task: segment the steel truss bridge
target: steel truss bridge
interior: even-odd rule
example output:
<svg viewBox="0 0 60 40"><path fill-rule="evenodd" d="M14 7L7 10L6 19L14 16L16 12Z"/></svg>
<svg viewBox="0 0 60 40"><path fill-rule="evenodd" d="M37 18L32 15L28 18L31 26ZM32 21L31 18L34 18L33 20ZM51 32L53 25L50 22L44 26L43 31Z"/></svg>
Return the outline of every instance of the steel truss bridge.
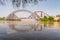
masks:
<svg viewBox="0 0 60 40"><path fill-rule="evenodd" d="M23 19L37 19L41 18L45 16L47 17L50 16L46 13L42 11L37 11L33 12L28 10L18 10L11 12L7 17L7 19L18 19L19 17L15 15L17 12L27 12L31 14L28 18L20 18Z"/></svg>

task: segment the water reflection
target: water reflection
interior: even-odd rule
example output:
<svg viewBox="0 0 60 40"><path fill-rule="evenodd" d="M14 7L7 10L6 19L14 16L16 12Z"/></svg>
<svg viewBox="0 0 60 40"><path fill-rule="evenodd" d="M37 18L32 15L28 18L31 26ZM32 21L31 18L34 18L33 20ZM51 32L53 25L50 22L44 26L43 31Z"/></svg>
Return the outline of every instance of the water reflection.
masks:
<svg viewBox="0 0 60 40"><path fill-rule="evenodd" d="M22 25L15 21L16 22L13 22L9 21L8 24L9 28L11 28L13 30L20 32L24 32L35 31L42 31L44 27L45 26L38 23L33 24L35 25L29 24L24 24Z"/></svg>
<svg viewBox="0 0 60 40"><path fill-rule="evenodd" d="M2 24L2 25L8 25L9 29L11 29L19 32L29 32L29 31L42 31L45 30L45 28L56 28L57 29L57 28L60 28L60 22L36 22L37 23L31 24L32 23L28 24L27 22L26 23L25 22L22 23L22 22L19 21L2 21L2 22L0 22L0 26ZM27 23L27 24L26 23Z"/></svg>
<svg viewBox="0 0 60 40"><path fill-rule="evenodd" d="M3 32L2 36L0 36L0 38L2 38L2 36L5 36L7 40L11 39L11 40L15 40L15 38L20 39L22 38L25 39L25 38L28 39L29 38L29 39L35 39L35 38L40 40L41 39L41 40L45 40L46 39L49 40L49 39L55 39L56 37L57 39L60 38L60 22L39 22L38 21L33 23L31 21L29 24L28 22L20 22L20 21L5 21L5 22L0 22L0 33L2 33ZM5 36L5 33L7 36ZM10 32L12 32L11 34ZM3 24L1 25L1 24ZM11 30L13 30L11 31ZM8 33L9 32L9 34ZM29 35L27 36L27 35ZM1 29L2 29L2 30ZM1 34L0 34L1 35ZM5 39L4 40L5 40ZM60 40L60 39L59 40Z"/></svg>

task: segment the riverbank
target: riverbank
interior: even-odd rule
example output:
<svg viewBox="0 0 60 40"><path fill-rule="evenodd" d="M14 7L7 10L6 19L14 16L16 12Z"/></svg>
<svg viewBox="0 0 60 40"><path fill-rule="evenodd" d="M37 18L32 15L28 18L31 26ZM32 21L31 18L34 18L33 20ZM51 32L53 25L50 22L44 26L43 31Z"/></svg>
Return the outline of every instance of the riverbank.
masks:
<svg viewBox="0 0 60 40"><path fill-rule="evenodd" d="M48 17L44 16L43 18L39 18L38 20L44 22L60 22L60 18L56 19L58 20L54 19L54 17L50 16Z"/></svg>

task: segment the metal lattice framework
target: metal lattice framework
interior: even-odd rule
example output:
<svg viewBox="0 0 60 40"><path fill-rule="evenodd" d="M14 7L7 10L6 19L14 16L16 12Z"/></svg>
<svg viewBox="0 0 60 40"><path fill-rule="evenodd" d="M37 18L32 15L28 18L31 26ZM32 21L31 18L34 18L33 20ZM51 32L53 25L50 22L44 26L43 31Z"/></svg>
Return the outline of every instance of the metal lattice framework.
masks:
<svg viewBox="0 0 60 40"><path fill-rule="evenodd" d="M34 18L36 19L43 18L45 15L46 17L50 16L46 13L42 11L36 11L27 18ZM38 13L39 13L39 14L38 15Z"/></svg>
<svg viewBox="0 0 60 40"><path fill-rule="evenodd" d="M14 18L12 19L17 18L19 17L15 15L17 12L27 12L31 14L27 19L36 19L41 18L45 16L49 17L47 16L50 16L48 14L43 12L44 11L38 11L32 12L28 10L17 10L15 11L11 12L13 13L9 13L11 14L7 16L8 19L11 18L9 19ZM39 13L39 14L38 15L38 13Z"/></svg>

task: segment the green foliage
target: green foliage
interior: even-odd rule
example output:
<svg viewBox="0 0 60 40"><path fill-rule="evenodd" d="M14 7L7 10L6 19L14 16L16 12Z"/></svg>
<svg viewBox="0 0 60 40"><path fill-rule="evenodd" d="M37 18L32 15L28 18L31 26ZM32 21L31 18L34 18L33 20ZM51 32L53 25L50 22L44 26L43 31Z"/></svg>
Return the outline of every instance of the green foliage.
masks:
<svg viewBox="0 0 60 40"><path fill-rule="evenodd" d="M41 21L48 21L48 19L45 15L44 18L40 18Z"/></svg>
<svg viewBox="0 0 60 40"><path fill-rule="evenodd" d="M0 18L0 21L5 20L4 16L3 18Z"/></svg>
<svg viewBox="0 0 60 40"><path fill-rule="evenodd" d="M1 18L0 17L0 21L6 21L4 20L9 21L7 20L12 21L21 21L21 19L5 19L5 17Z"/></svg>
<svg viewBox="0 0 60 40"><path fill-rule="evenodd" d="M54 21L54 18L51 16L49 16L48 19L50 21Z"/></svg>
<svg viewBox="0 0 60 40"><path fill-rule="evenodd" d="M42 18L38 19L45 22L46 20L46 22L50 21L54 21L54 18L51 16L48 17L44 16L44 18Z"/></svg>

